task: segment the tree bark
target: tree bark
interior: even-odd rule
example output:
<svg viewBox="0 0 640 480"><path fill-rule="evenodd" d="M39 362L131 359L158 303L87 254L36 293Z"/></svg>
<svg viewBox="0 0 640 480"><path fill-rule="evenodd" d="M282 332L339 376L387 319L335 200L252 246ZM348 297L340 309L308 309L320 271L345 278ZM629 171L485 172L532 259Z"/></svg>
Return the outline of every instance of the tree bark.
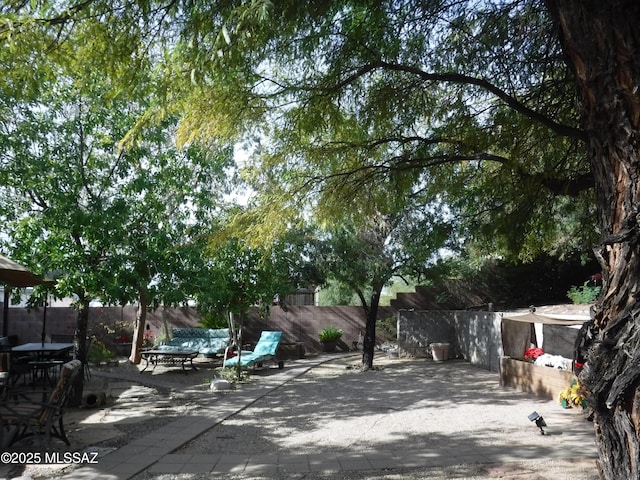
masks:
<svg viewBox="0 0 640 480"><path fill-rule="evenodd" d="M75 377L73 387L67 403L71 406L78 406L82 403L84 383L84 366L87 362L87 337L88 327L89 307L90 301L85 297L81 297L79 303L80 305L78 313L76 328L76 339L77 345L76 358L81 361L83 367L80 372Z"/></svg>
<svg viewBox="0 0 640 480"><path fill-rule="evenodd" d="M139 300L139 304L136 315L136 322L134 328L132 343L132 348L129 361L134 364L140 364L141 360L141 353L143 346L147 313L147 306L148 300L147 291L144 287L139 289L138 296Z"/></svg>
<svg viewBox="0 0 640 480"><path fill-rule="evenodd" d="M375 351L376 327L377 316L379 304L380 292L374 291L371 297L371 301L369 306L364 305L365 317L366 315L365 334L363 340L362 370L366 371L373 368L373 362Z"/></svg>
<svg viewBox="0 0 640 480"><path fill-rule="evenodd" d="M640 4L635 0L586 0L576 1L546 0L546 4L556 22L567 61L575 76L581 111L583 127L588 135L588 148L596 185L597 204L603 241L595 250L603 270L604 286L592 326L584 330L587 349L583 368L578 377L588 390L588 402L593 411L601 477L608 480L640 478L640 305L638 298L640 291L640 96L640 41L638 26L640 22Z"/></svg>

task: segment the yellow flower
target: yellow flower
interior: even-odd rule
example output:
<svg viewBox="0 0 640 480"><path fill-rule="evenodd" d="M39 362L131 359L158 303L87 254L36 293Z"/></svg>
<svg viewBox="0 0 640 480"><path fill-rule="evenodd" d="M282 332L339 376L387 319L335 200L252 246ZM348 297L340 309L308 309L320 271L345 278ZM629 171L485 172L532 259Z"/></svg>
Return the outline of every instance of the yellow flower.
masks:
<svg viewBox="0 0 640 480"><path fill-rule="evenodd" d="M583 394L581 389L582 387L577 380L573 380L570 386L560 392L558 402L565 408L576 407L580 406L584 408L586 406L586 402Z"/></svg>

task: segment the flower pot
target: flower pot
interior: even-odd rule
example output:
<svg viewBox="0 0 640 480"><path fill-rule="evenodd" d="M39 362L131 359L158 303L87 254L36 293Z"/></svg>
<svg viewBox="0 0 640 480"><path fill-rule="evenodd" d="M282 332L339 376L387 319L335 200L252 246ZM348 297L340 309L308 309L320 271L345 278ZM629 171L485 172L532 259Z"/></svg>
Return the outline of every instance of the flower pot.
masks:
<svg viewBox="0 0 640 480"><path fill-rule="evenodd" d="M321 343L323 352L334 352L336 348L337 344L337 341L324 341L322 342Z"/></svg>
<svg viewBox="0 0 640 480"><path fill-rule="evenodd" d="M431 346L432 352L432 356L434 361L444 361L448 359L449 353L449 349L450 343L432 343Z"/></svg>
<svg viewBox="0 0 640 480"><path fill-rule="evenodd" d="M128 343L124 342L126 343L120 343L116 344L117 354L120 356L127 357L131 354L132 344L133 343Z"/></svg>

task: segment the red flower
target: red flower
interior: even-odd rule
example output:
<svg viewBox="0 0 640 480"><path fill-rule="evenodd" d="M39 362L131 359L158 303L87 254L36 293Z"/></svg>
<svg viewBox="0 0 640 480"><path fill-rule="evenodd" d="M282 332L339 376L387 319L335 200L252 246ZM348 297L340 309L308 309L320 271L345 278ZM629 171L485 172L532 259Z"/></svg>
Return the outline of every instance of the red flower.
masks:
<svg viewBox="0 0 640 480"><path fill-rule="evenodd" d="M530 348L524 351L524 358L529 359L535 360L536 359L543 354L544 354L544 352L542 348Z"/></svg>

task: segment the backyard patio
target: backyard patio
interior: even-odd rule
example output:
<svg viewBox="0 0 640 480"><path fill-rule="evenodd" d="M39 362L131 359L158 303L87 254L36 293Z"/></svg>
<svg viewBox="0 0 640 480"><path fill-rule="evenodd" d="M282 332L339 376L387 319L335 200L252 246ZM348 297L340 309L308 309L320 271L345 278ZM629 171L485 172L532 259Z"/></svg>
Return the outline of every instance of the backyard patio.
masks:
<svg viewBox="0 0 640 480"><path fill-rule="evenodd" d="M26 474L34 478L171 478L209 478L211 473L232 478L285 478L285 473L306 473L305 478L330 478L340 471L344 478L383 478L384 473L402 473L402 478L418 478L426 471L435 478L514 478L515 472L539 479L597 479L592 425L577 410L563 410L556 401L544 400L498 385L498 374L480 369L461 361L435 362L423 359L390 359L381 353L376 359L376 370L365 372L358 371L359 355L338 354L314 356L288 362L283 371L274 366L255 371L250 380L229 391L211 391L209 385L220 361L198 357L194 362L198 370L184 374L180 369L159 365L152 372L124 362L92 369L93 375L84 392L98 395L94 406L69 409L65 422L71 445L67 450L99 452L98 464L78 467L62 466L4 467L7 479ZM543 415L548 425L544 436L527 417L534 410ZM133 458L144 463L133 468Z"/></svg>

